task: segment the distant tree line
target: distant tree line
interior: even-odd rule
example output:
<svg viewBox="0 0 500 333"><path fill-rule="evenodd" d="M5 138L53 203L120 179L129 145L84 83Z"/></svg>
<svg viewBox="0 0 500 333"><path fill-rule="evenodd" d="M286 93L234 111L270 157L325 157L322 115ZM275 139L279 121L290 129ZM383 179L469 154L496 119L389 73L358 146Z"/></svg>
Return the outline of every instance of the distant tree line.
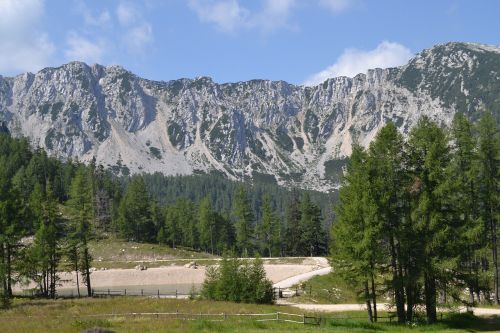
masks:
<svg viewBox="0 0 500 333"><path fill-rule="evenodd" d="M335 268L359 293L366 302L370 320L377 320L377 296L390 293L393 297L399 322L410 322L415 319L416 306L425 305L427 322L434 322L437 318L436 308L439 298L443 303L450 299L472 305L482 301L499 303L498 266L499 174L499 135L496 120L491 113L485 112L477 125L471 124L463 114L457 114L450 129L443 129L426 117L421 118L405 139L391 123L382 128L367 150L354 145L337 206L332 235L331 253Z"/></svg>
<svg viewBox="0 0 500 333"><path fill-rule="evenodd" d="M153 199L142 176L132 177L121 198L110 229L125 239L141 242L156 242L174 247L181 246L221 255L228 250L245 257L252 255L271 256L298 255L305 256L322 255L327 253L327 238L321 210L311 199L308 191L301 195L297 192L293 195L287 209L288 214L284 217L279 215L272 203L271 195L264 194L259 208L260 218L256 218L250 197L251 188L241 185L236 188L231 208L225 211L218 211L214 209L209 196L205 196L197 203L181 196L172 204L162 206Z"/></svg>
<svg viewBox="0 0 500 333"><path fill-rule="evenodd" d="M91 274L92 256L89 250L89 241L113 233L126 239L141 242L157 242L174 247L181 246L220 255L228 250L242 256L323 255L327 253L326 223L319 205L314 202L318 197L324 206L327 198L315 192L286 191L275 185L261 185L237 184L213 175L181 177L166 177L158 174L117 177L110 171L92 161L86 165L76 160L61 161L47 156L43 149L32 149L25 138L11 138L7 133L0 133L0 294L3 305L8 305L14 283L33 282L40 296L56 298L56 289L59 284L58 270L76 271L77 289L80 295L80 285L85 286L87 295L91 295Z"/></svg>

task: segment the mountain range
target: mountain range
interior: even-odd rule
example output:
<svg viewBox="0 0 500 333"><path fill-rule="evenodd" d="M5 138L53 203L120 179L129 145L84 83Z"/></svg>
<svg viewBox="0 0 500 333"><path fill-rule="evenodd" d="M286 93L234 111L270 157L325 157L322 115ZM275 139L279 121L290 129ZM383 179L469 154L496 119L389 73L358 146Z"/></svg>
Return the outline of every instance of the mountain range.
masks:
<svg viewBox="0 0 500 333"><path fill-rule="evenodd" d="M43 147L52 156L90 161L94 157L101 164L119 174L160 172L169 175L218 172L232 179L250 179L327 192L338 187L341 173L354 141L367 146L380 128L388 122L394 122L405 135L423 114L445 126L449 125L457 112L464 112L474 121L484 109L490 109L498 119L500 104L500 46L465 43L448 43L434 46L419 53L404 66L385 69L373 69L352 78L342 77L331 78L316 86L300 86L281 81L256 80L220 84L207 77L166 81L153 81L139 77L119 66L88 65L81 62L72 62L56 68L46 68L35 74L26 73L13 77L0 77L0 128L7 128L12 135L28 137L34 147Z"/></svg>

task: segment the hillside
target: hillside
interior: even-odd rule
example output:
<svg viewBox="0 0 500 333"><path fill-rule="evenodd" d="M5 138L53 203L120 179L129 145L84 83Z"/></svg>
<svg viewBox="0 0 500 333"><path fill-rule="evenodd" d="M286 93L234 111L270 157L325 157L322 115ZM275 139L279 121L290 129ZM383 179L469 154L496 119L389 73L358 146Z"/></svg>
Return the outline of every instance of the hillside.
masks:
<svg viewBox="0 0 500 333"><path fill-rule="evenodd" d="M444 125L449 125L456 112L465 112L475 120L483 107L492 109L497 117L500 98L500 47L476 44L448 43L422 51L405 66L386 69L374 69L353 78L337 77L313 87L297 86L281 81L254 80L245 82L219 84L206 77L157 82L141 78L118 66L107 67L74 62L55 68L46 68L35 74L27 73L14 77L0 77L0 119L13 135L29 137L33 145L45 148L51 155L63 158L72 157L88 162L95 156L98 162L114 170L119 174L160 172L167 175L202 173L216 171L231 179L258 178L284 185L326 191L338 187L339 175L351 150L351 144L356 141L366 146L382 126L392 120L406 134L420 116L427 115Z"/></svg>

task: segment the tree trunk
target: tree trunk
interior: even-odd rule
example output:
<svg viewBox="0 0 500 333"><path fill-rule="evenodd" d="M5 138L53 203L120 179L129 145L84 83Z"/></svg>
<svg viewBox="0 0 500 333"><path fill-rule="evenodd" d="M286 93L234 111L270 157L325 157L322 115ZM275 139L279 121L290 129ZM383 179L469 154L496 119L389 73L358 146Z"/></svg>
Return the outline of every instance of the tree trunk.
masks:
<svg viewBox="0 0 500 333"><path fill-rule="evenodd" d="M8 291L6 272L4 271L5 267L5 250L4 243L0 243L0 257L1 261L0 266L0 272L1 276L0 277L2 284L3 294L3 298L7 299L9 298Z"/></svg>
<svg viewBox="0 0 500 333"><path fill-rule="evenodd" d="M373 267L372 265L371 282L371 291L373 306L373 316L374 322L377 322L378 317L377 310L376 291L374 276L373 271Z"/></svg>
<svg viewBox="0 0 500 333"><path fill-rule="evenodd" d="M406 288L407 305L406 314L406 319L408 322L412 322L413 318L414 295L414 287L409 281Z"/></svg>
<svg viewBox="0 0 500 333"><path fill-rule="evenodd" d="M364 285L364 289L366 304L368 314L368 318L370 322L373 322L373 316L371 304L370 299L369 289L367 280L365 280Z"/></svg>
<svg viewBox="0 0 500 333"><path fill-rule="evenodd" d="M427 271L424 275L425 293L425 297L426 311L427 321L429 324L437 322L436 299L436 289L435 278L430 274Z"/></svg>
<svg viewBox="0 0 500 333"><path fill-rule="evenodd" d="M90 266L88 249L86 245L85 244L84 253L85 268L86 280L87 292L87 296L90 297L92 296L91 282L90 277Z"/></svg>
<svg viewBox="0 0 500 333"><path fill-rule="evenodd" d="M498 268L497 247L497 230L496 223L493 218L494 217L491 217L492 239L492 252L494 272L494 301L495 305L499 305L500 304L499 299L499 277Z"/></svg>
<svg viewBox="0 0 500 333"><path fill-rule="evenodd" d="M6 246L6 263L7 283L7 295L9 298L12 297L12 284L11 286L12 280L12 274L11 255L11 247L9 243L7 241Z"/></svg>
<svg viewBox="0 0 500 333"><path fill-rule="evenodd" d="M392 283L394 288L395 293L395 297L396 309L398 320L399 323L405 323L406 319L404 304L404 293L402 290L402 285L401 280L399 275L399 271L396 258L396 253L395 248L394 239L391 235L390 240L391 263L393 274L393 279Z"/></svg>

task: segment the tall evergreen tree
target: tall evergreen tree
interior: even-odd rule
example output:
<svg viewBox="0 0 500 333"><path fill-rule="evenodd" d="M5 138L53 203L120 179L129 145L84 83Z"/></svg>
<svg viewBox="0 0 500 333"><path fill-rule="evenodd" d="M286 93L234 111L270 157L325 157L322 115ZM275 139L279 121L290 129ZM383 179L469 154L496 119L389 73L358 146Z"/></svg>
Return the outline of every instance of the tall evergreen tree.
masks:
<svg viewBox="0 0 500 333"><path fill-rule="evenodd" d="M415 232L414 237L418 237L423 251L420 255L424 281L424 292L427 320L430 324L437 320L436 300L438 279L442 277L443 267L439 264L444 264L447 259L447 250L448 240L452 238L444 210L442 189L445 179L445 170L449 157L449 149L444 131L427 117L422 117L410 133L409 139L411 171L415 184L413 194L412 220Z"/></svg>
<svg viewBox="0 0 500 333"><path fill-rule="evenodd" d="M216 220L214 212L212 210L209 198L205 197L200 203L198 213L200 245L204 248L206 252L210 251L213 255L217 240L216 234L217 230Z"/></svg>
<svg viewBox="0 0 500 333"><path fill-rule="evenodd" d="M332 235L332 257L338 272L351 287L358 291L367 306L368 317L370 321L376 320L376 305L372 304L375 295L370 294L369 282L374 273L374 263L377 252L376 244L374 240L374 233L371 229L373 205L369 195L369 181L367 169L367 153L358 145L354 145L351 156L340 192L339 198L340 202L336 209L336 222L333 226Z"/></svg>
<svg viewBox="0 0 500 333"><path fill-rule="evenodd" d="M245 188L242 184L237 191L236 196L234 202L233 214L236 219L236 244L239 251L244 257L248 256L252 249L252 241L254 217L253 213L247 193Z"/></svg>
<svg viewBox="0 0 500 333"><path fill-rule="evenodd" d="M447 178L445 186L446 204L449 208L448 218L453 221L457 231L454 242L458 248L454 251L457 255L454 271L458 272L457 278L464 281L469 290L470 304L473 305L480 300L481 290L489 289L481 284L484 275L481 269L481 262L486 259L484 255L485 245L485 230L477 212L478 200L478 168L476 147L477 143L473 131L472 125L463 114L457 114L454 119L451 130L452 138L452 157L447 168Z"/></svg>
<svg viewBox="0 0 500 333"><path fill-rule="evenodd" d="M300 254L301 240L301 234L300 223L301 217L300 202L300 198L297 190L293 189L291 195L291 196L287 210L286 217L286 235L285 239L286 247L286 251L288 256L296 256Z"/></svg>
<svg viewBox="0 0 500 333"><path fill-rule="evenodd" d="M87 170L81 165L77 170L74 178L71 184L70 193L68 204L72 211L73 215L73 221L70 233L69 241L80 254L76 257L81 260L77 265L83 276L83 281L87 288L87 294L90 298L92 294L90 274L91 275L90 269L92 257L89 251L88 243L91 236L91 227L93 223L94 213L94 209L90 176Z"/></svg>
<svg viewBox="0 0 500 333"><path fill-rule="evenodd" d="M129 239L133 239L138 242L151 241L155 239L157 234L152 220L150 204L151 200L143 179L141 176L135 176L127 187L126 192L120 204L120 226L123 236Z"/></svg>
<svg viewBox="0 0 500 333"><path fill-rule="evenodd" d="M485 112L478 123L479 137L478 153L479 157L479 179L480 185L479 192L481 217L488 233L492 257L493 271L494 304L499 304L499 281L498 258L498 220L500 216L498 208L500 206L499 183L499 174L498 169L499 161L500 143L499 134L494 116L489 112Z"/></svg>
<svg viewBox="0 0 500 333"><path fill-rule="evenodd" d="M390 273L392 277L390 282L394 291L397 317L399 322L411 321L416 281L413 277L418 274L414 271L416 267L416 256L413 250L411 225L409 227L407 194L408 183L405 161L405 148L402 135L398 133L396 126L392 123L388 123L379 131L369 147L367 163L367 169L368 177L367 182L369 186L366 193L369 197L373 214L370 221L371 231L379 233L377 237L381 243L386 245L382 250L390 259ZM405 294L407 297L408 311L405 311Z"/></svg>
<svg viewBox="0 0 500 333"><path fill-rule="evenodd" d="M305 193L302 199L301 206L301 212L300 227L301 233L300 244L302 245L301 252L302 255L308 255L312 256L321 254L325 249L325 238L322 226L322 220L320 208L312 202L308 193Z"/></svg>
<svg viewBox="0 0 500 333"><path fill-rule="evenodd" d="M261 253L270 257L275 256L279 254L279 238L280 226L276 214L273 210L271 206L271 201L270 197L267 193L263 198L261 212L262 210L262 217L261 222L259 228L259 238L261 241Z"/></svg>

